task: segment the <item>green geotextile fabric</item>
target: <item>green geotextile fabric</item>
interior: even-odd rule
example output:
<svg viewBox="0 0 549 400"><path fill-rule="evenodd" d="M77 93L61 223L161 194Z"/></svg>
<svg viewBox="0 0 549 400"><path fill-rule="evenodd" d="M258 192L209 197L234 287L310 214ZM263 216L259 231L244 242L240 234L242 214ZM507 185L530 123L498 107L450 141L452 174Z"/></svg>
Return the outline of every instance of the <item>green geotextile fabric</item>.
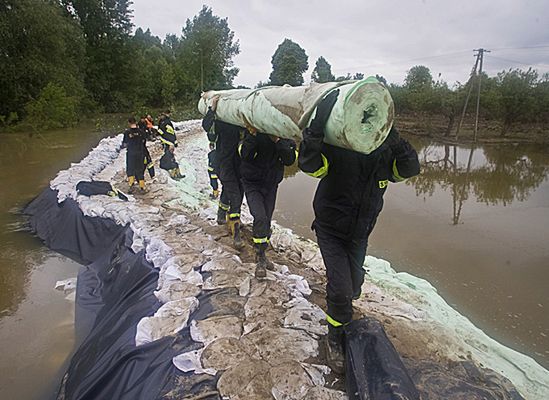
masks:
<svg viewBox="0 0 549 400"><path fill-rule="evenodd" d="M216 112L217 117L223 121L244 127L252 127L262 132L286 138L299 139L303 128L307 126L314 115L316 107L325 96L333 90L339 89L339 95L326 125L326 134L325 141L330 144L368 154L378 148L385 139L392 127L394 116L394 105L387 88L373 76L359 81L332 82L295 87L287 86L272 86L255 89L239 89L220 91L210 91L203 94L198 105L199 112L205 114L214 96L220 96Z"/></svg>

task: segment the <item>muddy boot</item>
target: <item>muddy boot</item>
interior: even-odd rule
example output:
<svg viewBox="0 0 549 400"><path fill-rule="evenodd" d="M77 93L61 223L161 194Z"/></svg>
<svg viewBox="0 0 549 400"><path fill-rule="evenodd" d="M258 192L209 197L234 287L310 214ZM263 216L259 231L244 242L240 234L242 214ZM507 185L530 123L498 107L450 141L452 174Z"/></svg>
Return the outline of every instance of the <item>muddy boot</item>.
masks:
<svg viewBox="0 0 549 400"><path fill-rule="evenodd" d="M234 219L229 219L228 221L228 225L230 232L231 235L233 239L233 245L235 249L239 250L243 248L243 242L241 238L240 225L240 220L241 219L238 218Z"/></svg>
<svg viewBox="0 0 549 400"><path fill-rule="evenodd" d="M217 213L217 220L216 220L218 225L223 225L227 223L226 216L227 212L223 209L219 207Z"/></svg>
<svg viewBox="0 0 549 400"><path fill-rule="evenodd" d="M255 254L256 252L255 259L256 264L255 277L258 279L263 279L266 277L266 273L267 265L266 261L264 244L254 244Z"/></svg>
<svg viewBox="0 0 549 400"><path fill-rule="evenodd" d="M239 250L243 248L244 246L241 236L240 227L240 221L239 221L234 224L233 239L234 247Z"/></svg>
<svg viewBox="0 0 549 400"><path fill-rule="evenodd" d="M260 243L255 245L256 255L256 263L262 263L265 267L268 270L272 271L276 268L274 268L274 264L266 257L266 250L269 244L265 243Z"/></svg>
<svg viewBox="0 0 549 400"><path fill-rule="evenodd" d="M333 370L333 372L339 375L344 375L345 371L345 359L344 336L344 330L342 326L338 327L334 327L331 325L328 326L329 330L326 342L326 347L327 363L329 367Z"/></svg>

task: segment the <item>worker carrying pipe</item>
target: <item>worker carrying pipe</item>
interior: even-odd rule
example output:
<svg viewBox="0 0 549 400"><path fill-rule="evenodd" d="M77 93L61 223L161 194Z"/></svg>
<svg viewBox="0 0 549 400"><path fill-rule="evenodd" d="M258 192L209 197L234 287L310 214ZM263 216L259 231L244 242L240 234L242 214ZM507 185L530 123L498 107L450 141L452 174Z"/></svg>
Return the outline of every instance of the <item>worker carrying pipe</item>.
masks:
<svg viewBox="0 0 549 400"><path fill-rule="evenodd" d="M362 80L324 83L313 83L307 86L292 87L288 85L282 86L270 86L257 89L238 89L218 91L210 91L203 93L198 104L199 111L205 116L214 98L218 98L216 112L216 118L222 121L286 139L300 140L302 130L309 125L315 114L317 105L331 92L339 89L339 95L326 124L325 143L366 154L370 154L384 142L393 124L394 114L394 105L388 89L373 76Z"/></svg>

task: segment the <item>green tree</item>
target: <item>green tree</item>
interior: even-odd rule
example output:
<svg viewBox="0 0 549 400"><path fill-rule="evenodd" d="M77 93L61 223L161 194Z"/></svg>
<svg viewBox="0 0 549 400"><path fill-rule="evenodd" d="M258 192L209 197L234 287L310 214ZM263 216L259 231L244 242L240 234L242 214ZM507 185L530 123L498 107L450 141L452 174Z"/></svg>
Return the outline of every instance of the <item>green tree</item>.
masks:
<svg viewBox="0 0 549 400"><path fill-rule="evenodd" d="M186 21L181 40L176 44L170 38L170 47L175 48L177 68L176 72L180 79L179 84L180 94L185 97L196 97L202 90L215 89L226 89L232 87L233 80L240 70L234 66L233 58L240 53L239 42L234 37L234 33L229 27L227 18L221 18L213 14L211 7L203 6L198 15Z"/></svg>
<svg viewBox="0 0 549 400"><path fill-rule="evenodd" d="M42 129L61 128L75 125L78 119L77 111L78 105L78 98L71 96L66 92L65 88L58 84L53 83L49 83L41 92L37 99L32 101L27 104L26 109L28 115L27 122L36 129Z"/></svg>
<svg viewBox="0 0 549 400"><path fill-rule="evenodd" d="M335 80L335 78L331 71L331 66L324 57L321 56L317 59L315 67L312 74L312 81L320 83L330 82Z"/></svg>
<svg viewBox="0 0 549 400"><path fill-rule="evenodd" d="M270 84L275 85L281 85L288 84L294 86L298 86L302 85L304 81L303 76L304 72L308 69L308 57L304 49L294 42L289 39L285 39L278 47L273 56L271 61L273 69L270 75Z"/></svg>
<svg viewBox="0 0 549 400"><path fill-rule="evenodd" d="M340 76L336 77L335 81L340 82L344 81L351 80L353 79L350 73L348 73L344 76Z"/></svg>
<svg viewBox="0 0 549 400"><path fill-rule="evenodd" d="M376 74L375 76L377 80L381 83L386 86L389 86L387 81L385 77L381 75ZM363 79L364 75L362 73L362 78L360 79Z"/></svg>
<svg viewBox="0 0 549 400"><path fill-rule="evenodd" d="M542 122L549 123L549 73L545 73L542 77L538 82L534 90L533 95L536 101L536 105L533 111L535 114L534 120L539 123Z"/></svg>
<svg viewBox="0 0 549 400"><path fill-rule="evenodd" d="M11 115L10 122L16 122L15 114L20 119L26 115L25 104L37 98L48 83L53 82L78 98L83 98L86 94L83 88L84 40L81 30L75 21L65 17L62 9L57 3L44 0L3 0L0 5L0 115L6 116Z"/></svg>
<svg viewBox="0 0 549 400"><path fill-rule="evenodd" d="M530 68L526 71L517 69L500 72L497 76L501 95L501 107L502 117L504 125L502 134L505 134L512 125L521 120L525 121L532 116L531 110L535 109L534 87L536 86L538 76L537 71Z"/></svg>
<svg viewBox="0 0 549 400"><path fill-rule="evenodd" d="M431 87L433 83L433 79L430 71L428 67L422 65L418 65L411 68L407 73L405 80L405 85L407 89L414 91L420 90Z"/></svg>
<svg viewBox="0 0 549 400"><path fill-rule="evenodd" d="M96 102L104 106L106 111L119 111L128 109L132 106L131 101L135 97L132 92L133 77L139 68L134 62L130 35L132 27L130 6L131 0L60 0L65 8L67 14L79 22L86 40L86 58L85 81L86 87Z"/></svg>

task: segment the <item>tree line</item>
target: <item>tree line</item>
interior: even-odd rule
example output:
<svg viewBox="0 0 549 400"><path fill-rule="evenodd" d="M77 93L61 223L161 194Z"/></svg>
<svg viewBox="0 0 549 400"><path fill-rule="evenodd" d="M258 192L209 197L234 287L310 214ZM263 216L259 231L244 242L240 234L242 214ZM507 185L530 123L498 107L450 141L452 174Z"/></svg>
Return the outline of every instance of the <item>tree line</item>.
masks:
<svg viewBox="0 0 549 400"><path fill-rule="evenodd" d="M549 72L539 76L538 72L531 68L527 70L517 69L510 69L499 72L496 76L491 77L484 73L476 76L464 84L456 83L453 88L449 87L448 83L440 79L434 80L428 67L420 65L411 68L408 72L403 85L393 84L388 85L394 101L397 114L415 114L438 115L446 118L447 124L444 134L449 135L455 131L464 106L466 95L472 84L477 85L481 79L480 115L484 120L498 122L501 126L501 134L505 134L520 124L537 124L546 126L549 121ZM467 111L473 113L474 102L470 101Z"/></svg>
<svg viewBox="0 0 549 400"><path fill-rule="evenodd" d="M131 0L0 0L0 125L11 125L22 122L45 129L74 125L83 116L99 113L110 113L136 111L145 107L162 108L196 99L203 88L230 89L239 69L234 66L233 59L239 52L239 45L228 25L227 19L218 17L206 5L194 18L186 20L180 35L167 35L163 40L140 28L133 32Z"/></svg>
<svg viewBox="0 0 549 400"><path fill-rule="evenodd" d="M240 53L239 43L225 18L215 15L210 7L203 6L197 15L185 21L180 35L170 34L161 39L140 28L133 30L131 0L0 0L0 125L7 126L22 122L45 129L74 125L83 116L99 113L129 112L149 108L159 109L182 105L193 105L202 90L234 88L233 82L239 71L232 60ZM522 122L546 124L549 120L549 73L540 77L535 70L511 69L492 77L482 74L481 117L502 122L503 132ZM418 65L409 69L403 84L390 84L381 76L376 76L390 89L398 114L421 114L436 115L446 119L446 132L450 133L459 119L469 83L450 86L441 79L435 80L427 66ZM272 71L267 80L258 83L256 87L288 84L293 86L305 84L304 75L309 68L308 54L298 43L286 38L278 47L271 58ZM322 55L316 61L310 80L320 83L365 78L361 72L339 76L333 74L329 63Z"/></svg>

